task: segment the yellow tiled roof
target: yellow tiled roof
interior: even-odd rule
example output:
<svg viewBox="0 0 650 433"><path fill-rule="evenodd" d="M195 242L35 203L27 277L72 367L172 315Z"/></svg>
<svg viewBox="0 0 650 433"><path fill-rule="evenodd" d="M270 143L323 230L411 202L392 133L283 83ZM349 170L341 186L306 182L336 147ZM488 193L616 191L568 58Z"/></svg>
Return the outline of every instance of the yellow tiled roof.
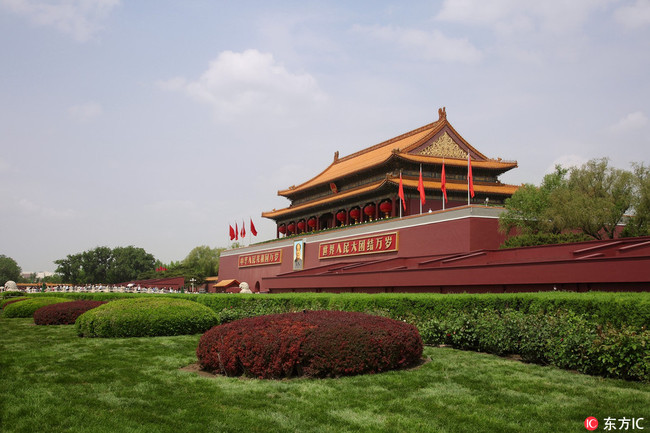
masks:
<svg viewBox="0 0 650 433"><path fill-rule="evenodd" d="M453 128L444 117L437 121L378 144L342 158L337 158L322 172L313 178L297 186L293 186L285 190L278 191L278 195L289 197L298 192L303 191L315 186L329 183L365 169L382 164L394 155L398 155L398 157L417 162L434 163L441 163L443 158L421 155L412 155L407 153L421 145L433 137L445 127L449 128L471 152L477 158L472 160L473 166L494 169L503 169L504 171L517 166L517 162L505 162L489 159L464 140ZM445 163L451 165L463 165L462 159L446 158Z"/></svg>
<svg viewBox="0 0 650 433"><path fill-rule="evenodd" d="M226 287L234 283L234 284L239 285L239 284L238 280L234 279L228 279L220 281L213 286L215 287Z"/></svg>

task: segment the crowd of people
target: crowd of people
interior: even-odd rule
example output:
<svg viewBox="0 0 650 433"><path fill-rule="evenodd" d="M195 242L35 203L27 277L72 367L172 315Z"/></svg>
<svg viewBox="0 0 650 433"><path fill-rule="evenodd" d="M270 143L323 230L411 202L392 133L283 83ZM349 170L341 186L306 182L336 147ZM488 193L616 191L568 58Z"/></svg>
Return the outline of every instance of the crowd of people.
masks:
<svg viewBox="0 0 650 433"><path fill-rule="evenodd" d="M181 289L170 287L148 287L137 285L130 285L91 285L77 286L69 285L49 286L44 289L40 286L37 285L25 287L20 287L19 290L27 293L46 292L55 292L100 293L100 292L107 293L113 292L120 293L157 293L162 294L179 293L183 293L185 289ZM0 290L4 287L0 286Z"/></svg>

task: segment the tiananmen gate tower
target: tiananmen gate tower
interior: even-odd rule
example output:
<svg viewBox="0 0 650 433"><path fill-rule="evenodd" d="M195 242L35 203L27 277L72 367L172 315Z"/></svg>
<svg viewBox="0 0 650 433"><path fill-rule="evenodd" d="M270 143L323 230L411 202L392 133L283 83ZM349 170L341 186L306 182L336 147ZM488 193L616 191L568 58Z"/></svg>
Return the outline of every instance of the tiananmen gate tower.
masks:
<svg viewBox="0 0 650 433"><path fill-rule="evenodd" d="M261 213L276 223L276 239L221 252L218 283L210 287L210 291L238 291L237 284L246 281L253 292L271 293L292 292L433 292L444 293L511 292L557 290L596 290L633 291L650 289L650 238L632 238L499 250L506 236L498 230L498 218L504 209L500 206L517 190L517 186L501 183L499 176L516 167L518 162L488 157L462 137L447 119L446 109L440 107L436 121L344 157L335 152L333 161L320 173L307 181L277 192L291 202L287 207Z"/></svg>
<svg viewBox="0 0 650 433"><path fill-rule="evenodd" d="M420 213L418 185L421 169L426 202L424 211L443 209L442 168L444 163L447 199L446 208L468 205L468 154L472 165L474 197L470 197L470 203L486 203L501 204L515 192L516 186L503 184L498 180L498 176L516 167L518 162L488 158L467 142L452 126L447 119L445 108L440 108L437 121L342 158L336 152L332 163L322 172L313 178L297 186L292 186L277 193L291 200L290 206L283 209L264 212L262 216L276 221L278 229L277 236L284 234L296 234L398 216L400 204L398 194L401 173L406 207L401 215L406 216Z"/></svg>

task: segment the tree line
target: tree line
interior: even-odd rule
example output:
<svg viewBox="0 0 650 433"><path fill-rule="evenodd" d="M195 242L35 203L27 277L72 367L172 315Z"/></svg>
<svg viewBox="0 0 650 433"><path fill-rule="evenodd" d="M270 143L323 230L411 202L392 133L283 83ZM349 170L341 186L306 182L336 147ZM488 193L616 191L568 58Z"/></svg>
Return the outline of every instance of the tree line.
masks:
<svg viewBox="0 0 650 433"><path fill-rule="evenodd" d="M53 261L57 266L54 276L45 277L42 282L61 283L77 285L96 284L117 284L133 280L175 277L182 276L189 280L193 278L197 284L202 284L208 276L217 276L219 269L219 261L220 253L226 248L213 248L204 245L193 248L183 260L175 261L165 264L143 249L133 246L110 248L106 246L102 246L79 253L69 254L64 258ZM26 279L21 276L22 270L15 260L4 255L0 255L0 285L4 285L6 281L25 282L36 283L35 279Z"/></svg>
<svg viewBox="0 0 650 433"><path fill-rule="evenodd" d="M182 276L188 279L194 278L199 285L208 277L217 275L219 267L219 256L223 248L212 248L208 246L199 246L195 248L181 261L165 264L143 249L132 246L112 248L103 246L81 253L69 255L64 259L54 261L58 266L55 272L60 275L63 282L74 284L117 284L134 280L175 277Z"/></svg>
<svg viewBox="0 0 650 433"><path fill-rule="evenodd" d="M516 234L507 241L507 246L518 246L586 239L612 239L618 237L643 236L650 235L650 169L642 163L632 163L632 171L611 167L607 158L591 160L579 167L567 168L556 166L554 172L546 175L540 185L524 184L505 202L506 211L500 216L499 227L504 233Z"/></svg>

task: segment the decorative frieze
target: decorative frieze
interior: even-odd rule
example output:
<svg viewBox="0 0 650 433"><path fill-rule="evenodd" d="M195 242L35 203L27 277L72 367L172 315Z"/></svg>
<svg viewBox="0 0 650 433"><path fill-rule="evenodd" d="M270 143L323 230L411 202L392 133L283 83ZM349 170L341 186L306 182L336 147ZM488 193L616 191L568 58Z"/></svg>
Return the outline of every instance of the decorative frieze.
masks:
<svg viewBox="0 0 650 433"><path fill-rule="evenodd" d="M437 157L443 157L463 159L467 159L467 152L463 151L453 139L446 132L437 139L437 140L423 150L418 154Z"/></svg>

